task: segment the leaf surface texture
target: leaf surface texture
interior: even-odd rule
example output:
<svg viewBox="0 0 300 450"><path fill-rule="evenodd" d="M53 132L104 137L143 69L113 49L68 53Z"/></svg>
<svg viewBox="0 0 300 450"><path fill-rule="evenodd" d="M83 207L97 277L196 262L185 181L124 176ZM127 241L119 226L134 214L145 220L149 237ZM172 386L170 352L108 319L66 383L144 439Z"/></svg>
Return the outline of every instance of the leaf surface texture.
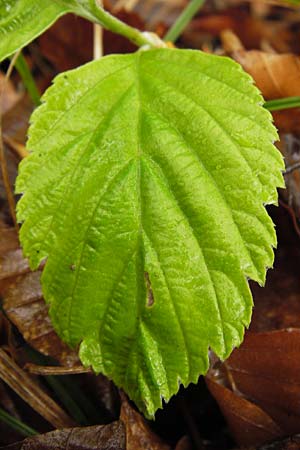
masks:
<svg viewBox="0 0 300 450"><path fill-rule="evenodd" d="M179 383L195 382L208 369L208 348L212 349L220 358L226 358L242 341L244 329L250 322L252 303L247 277L264 284L266 267L272 267L276 237L273 224L263 205L277 202L276 186L283 186L281 155L273 145L277 135L269 113L260 106L263 100L247 74L232 60L190 50L156 49L128 55L109 56L58 76L43 98L44 104L33 113L28 145L31 155L21 163L16 191L24 194L18 204L18 219L22 222L21 241L33 269L47 258L42 280L44 295L49 304L53 323L62 338L73 346L80 344L80 356L83 362L111 378L125 390L147 416L152 416L162 403L178 391Z"/></svg>

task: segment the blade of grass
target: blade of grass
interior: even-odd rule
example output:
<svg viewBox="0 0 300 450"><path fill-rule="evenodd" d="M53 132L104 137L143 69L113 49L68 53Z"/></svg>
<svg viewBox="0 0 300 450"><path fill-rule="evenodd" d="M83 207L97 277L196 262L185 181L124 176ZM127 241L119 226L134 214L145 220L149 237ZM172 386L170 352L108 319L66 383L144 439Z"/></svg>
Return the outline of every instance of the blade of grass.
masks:
<svg viewBox="0 0 300 450"><path fill-rule="evenodd" d="M294 97L290 97L278 99L267 101L265 102L264 107L270 111L276 111L293 108L300 107L300 99L299 95Z"/></svg>
<svg viewBox="0 0 300 450"><path fill-rule="evenodd" d="M68 412L79 425L86 426L91 424L88 419L77 403L70 394L66 388L66 387L57 376L48 375L44 377L47 382Z"/></svg>
<svg viewBox="0 0 300 450"><path fill-rule="evenodd" d="M33 77L29 68L27 62L22 53L20 53L15 63L15 67L19 73L26 88L34 104L37 106L40 104L40 93L38 88Z"/></svg>
<svg viewBox="0 0 300 450"><path fill-rule="evenodd" d="M183 11L164 37L164 41L175 42L185 28L199 10L202 5L204 4L205 0L191 0L187 5Z"/></svg>
<svg viewBox="0 0 300 450"><path fill-rule="evenodd" d="M71 376L65 376L43 375L46 381L69 413L80 425L90 425L92 421L94 423L103 420L97 409L74 381ZM49 364L50 359L39 353L28 346L26 348L27 353L32 361L37 364L44 365Z"/></svg>
<svg viewBox="0 0 300 450"><path fill-rule="evenodd" d="M38 432L25 424L16 418L7 413L7 412L0 407L0 421L4 423L9 426L16 431L21 435L25 437L33 436L38 434Z"/></svg>

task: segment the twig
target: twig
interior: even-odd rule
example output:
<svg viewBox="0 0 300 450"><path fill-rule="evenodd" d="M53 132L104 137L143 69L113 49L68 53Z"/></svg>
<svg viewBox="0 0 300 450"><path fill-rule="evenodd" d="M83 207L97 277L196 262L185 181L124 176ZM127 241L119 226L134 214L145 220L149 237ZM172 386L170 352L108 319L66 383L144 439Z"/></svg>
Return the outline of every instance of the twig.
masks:
<svg viewBox="0 0 300 450"><path fill-rule="evenodd" d="M164 37L164 41L175 42L182 32L186 27L195 15L199 10L202 5L204 4L205 0L191 0L186 7Z"/></svg>
<svg viewBox="0 0 300 450"><path fill-rule="evenodd" d="M289 174L296 170L300 168L300 162L298 162L294 164L287 167L286 168L285 173L284 171L284 175Z"/></svg>
<svg viewBox="0 0 300 450"><path fill-rule="evenodd" d="M10 213L12 218L17 232L19 231L19 227L17 221L15 209L15 204L14 195L11 188L10 183L5 155L4 148L2 128L2 107L3 95L6 85L6 84L9 79L13 69L16 61L19 55L20 51L15 53L15 54L11 60L10 64L3 82L2 87L0 94L0 161L1 169L3 180L4 187L6 192L9 208Z"/></svg>
<svg viewBox="0 0 300 450"><path fill-rule="evenodd" d="M11 357L6 354L2 348L0 348L0 378L37 412L56 428L61 428L74 426L74 422L60 406L40 388L36 382L23 370L15 363Z"/></svg>
<svg viewBox="0 0 300 450"><path fill-rule="evenodd" d="M98 24L93 24L93 59L96 60L100 59L103 55L103 28Z"/></svg>
<svg viewBox="0 0 300 450"><path fill-rule="evenodd" d="M284 201L280 200L279 201L279 205L286 209L290 216L292 220L295 231L300 238L300 229L298 223L297 218L292 208L287 204Z"/></svg>
<svg viewBox="0 0 300 450"><path fill-rule="evenodd" d="M93 27L93 59L96 60L100 59L103 55L104 51L103 46L103 28L98 24L94 24ZM99 6L103 7L103 0L98 0Z"/></svg>
<svg viewBox="0 0 300 450"><path fill-rule="evenodd" d="M53 366L45 366L39 365L32 363L27 363L23 368L33 374L45 376L50 375L64 375L89 373L93 373L91 369L90 368L86 368L82 366L69 367Z"/></svg>
<svg viewBox="0 0 300 450"><path fill-rule="evenodd" d="M29 153L26 149L25 146L16 141L8 136L7 137L4 133L3 135L3 139L4 143L8 145L13 152L21 159L22 159L29 155Z"/></svg>

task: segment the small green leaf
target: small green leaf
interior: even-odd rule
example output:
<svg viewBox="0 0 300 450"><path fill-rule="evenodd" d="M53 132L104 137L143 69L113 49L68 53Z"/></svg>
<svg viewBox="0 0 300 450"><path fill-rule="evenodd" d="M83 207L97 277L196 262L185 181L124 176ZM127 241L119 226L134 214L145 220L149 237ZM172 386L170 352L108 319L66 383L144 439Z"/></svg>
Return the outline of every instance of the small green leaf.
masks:
<svg viewBox="0 0 300 450"><path fill-rule="evenodd" d="M244 327L250 323L252 303L247 277L264 284L266 267L272 267L276 237L273 224L263 205L277 202L276 186L283 186L282 171L284 167L281 155L271 143L278 137L269 112L262 107L263 99L247 74L232 60L190 50L160 49L119 56L110 56L58 76L43 98L45 103L34 112L28 144L31 155L21 163L16 192L24 194L18 205L18 219L23 223L20 236L24 251L34 269L46 257L47 261L42 278L43 290L55 328L63 339L73 346L80 344L80 356L83 363L108 376L124 389L146 415L150 416L177 391L180 383L189 384L207 371L209 348L223 359L243 340Z"/></svg>
<svg viewBox="0 0 300 450"><path fill-rule="evenodd" d="M0 61L1 61L29 43L44 31L61 16L72 10L60 1L38 0L0 0Z"/></svg>
<svg viewBox="0 0 300 450"><path fill-rule="evenodd" d="M41 34L55 22L60 17L67 13L74 13L92 21L97 21L97 18L93 16L91 9L89 0L0 0L0 62L28 44Z"/></svg>

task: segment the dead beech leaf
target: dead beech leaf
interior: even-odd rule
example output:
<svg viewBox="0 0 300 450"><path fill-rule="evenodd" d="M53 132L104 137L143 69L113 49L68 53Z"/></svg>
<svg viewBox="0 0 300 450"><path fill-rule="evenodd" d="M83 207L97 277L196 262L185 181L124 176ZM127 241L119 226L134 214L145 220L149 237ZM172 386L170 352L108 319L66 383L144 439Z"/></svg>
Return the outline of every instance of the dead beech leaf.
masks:
<svg viewBox="0 0 300 450"><path fill-rule="evenodd" d="M152 431L143 417L135 410L131 406L128 401L125 395L122 393L122 403L121 408L120 419L124 422L126 429L126 450L170 450L170 447L166 444Z"/></svg>
<svg viewBox="0 0 300 450"><path fill-rule="evenodd" d="M289 435L300 432L300 386L299 382L300 376L300 362L299 358L300 348L300 329L288 329L263 333L249 333L246 337L244 343L239 349L234 351L232 355L226 363L227 368L231 374L238 390L264 409L281 427Z"/></svg>
<svg viewBox="0 0 300 450"><path fill-rule="evenodd" d="M3 303L3 309L10 320L18 329L28 343L37 350L47 356L51 356L63 365L67 367L78 366L79 364L77 353L64 344L55 332L51 324L46 303L44 301L42 295L40 281L41 271L34 272L30 272L28 261L23 258L16 233L14 229L2 226L0 229L0 293Z"/></svg>
<svg viewBox="0 0 300 450"><path fill-rule="evenodd" d="M265 442L273 440L283 435L283 432L267 413L257 406L244 398L237 395L210 376L205 379L211 393L218 403L220 408L237 443L242 446L255 446Z"/></svg>
<svg viewBox="0 0 300 450"><path fill-rule="evenodd" d="M245 51L246 50L241 50L231 55L235 60L241 64L244 69L254 78L256 84L263 94L265 99L273 99L300 95L300 57L292 54L280 54L268 53L257 50Z"/></svg>
<svg viewBox="0 0 300 450"><path fill-rule="evenodd" d="M291 53L281 54L269 53L258 50L245 50L241 43L237 46L238 37L228 30L221 32L221 38L223 46L228 54L236 61L241 64L245 71L251 75L266 100L295 96L300 96L300 57ZM281 132L292 132L300 131L300 108L293 108L292 110L280 111L272 112L275 123Z"/></svg>
<svg viewBox="0 0 300 450"><path fill-rule="evenodd" d="M0 448L3 450L73 450L125 450L126 446L125 428L122 422L120 421L105 425L76 428L63 429L28 438L21 442Z"/></svg>
<svg viewBox="0 0 300 450"><path fill-rule="evenodd" d="M256 412L251 417L251 426L264 429L267 416L270 427L266 429L275 433L273 437L283 437L287 435L292 435L300 431L300 362L299 358L300 348L300 329L287 329L261 333L248 333L241 347L233 352L229 359L219 367L215 367L208 378L208 386L218 403L233 432L234 436L241 445L257 445L262 444L270 438L254 432L254 428L248 436L238 431L245 428L244 413L252 408ZM233 415L234 405L243 400L244 408L235 409L236 414ZM224 377L219 377L221 372ZM257 407L260 411L258 415Z"/></svg>

